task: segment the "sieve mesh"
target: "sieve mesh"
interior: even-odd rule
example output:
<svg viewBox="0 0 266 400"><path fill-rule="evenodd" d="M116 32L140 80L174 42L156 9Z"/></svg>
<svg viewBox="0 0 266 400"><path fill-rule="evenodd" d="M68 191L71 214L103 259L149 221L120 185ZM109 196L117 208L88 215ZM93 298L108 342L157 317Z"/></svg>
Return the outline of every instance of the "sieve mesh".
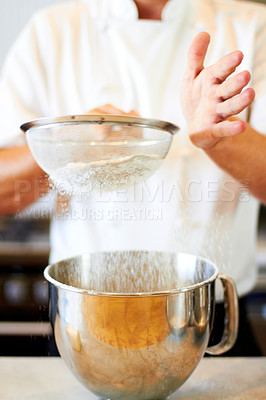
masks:
<svg viewBox="0 0 266 400"><path fill-rule="evenodd" d="M49 175L56 186L69 193L77 192L82 189L111 191L120 189L145 180L158 169L169 150L172 140L172 134L178 130L177 126L161 121L156 121L133 117L111 116L77 116L38 120L22 125L21 129L25 131L28 145L36 161L45 172Z"/></svg>

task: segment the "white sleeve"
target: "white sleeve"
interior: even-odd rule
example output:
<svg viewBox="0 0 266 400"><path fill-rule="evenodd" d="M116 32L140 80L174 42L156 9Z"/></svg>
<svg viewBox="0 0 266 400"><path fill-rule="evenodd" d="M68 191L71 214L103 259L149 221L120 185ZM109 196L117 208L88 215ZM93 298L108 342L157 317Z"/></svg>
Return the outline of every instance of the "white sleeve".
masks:
<svg viewBox="0 0 266 400"><path fill-rule="evenodd" d="M45 116L48 111L46 80L45 72L40 54L38 36L36 26L38 22L38 18L33 18L21 33L10 50L3 68L0 81L0 147L5 147L25 143L24 135L20 130L21 124L30 120Z"/></svg>
<svg viewBox="0 0 266 400"><path fill-rule="evenodd" d="M266 134L266 7L263 10L261 7L261 11L265 11L261 13L260 20L258 21L255 41L254 54L254 67L252 73L252 80L251 85L254 89L256 93L255 99L251 107L250 122L251 126L259 132L265 134Z"/></svg>

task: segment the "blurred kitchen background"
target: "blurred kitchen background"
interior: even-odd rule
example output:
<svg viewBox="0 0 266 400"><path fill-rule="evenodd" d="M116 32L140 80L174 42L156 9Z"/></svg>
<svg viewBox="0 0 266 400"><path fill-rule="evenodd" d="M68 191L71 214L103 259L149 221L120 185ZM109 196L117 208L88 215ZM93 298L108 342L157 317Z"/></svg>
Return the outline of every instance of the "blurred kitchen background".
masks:
<svg viewBox="0 0 266 400"><path fill-rule="evenodd" d="M48 318L48 290L42 274L44 267L48 264L49 248L49 210L48 201L42 200L40 205L33 209L33 212L16 217L0 217L0 356L10 355L19 356L38 356L52 354L54 345L51 336L51 330ZM249 317L259 346L264 356L266 356L266 220L266 208L261 206L260 215L257 260L259 267L259 275L256 287L249 297L248 306ZM39 8L60 2L60 0L1 0L0 27L0 69L11 44L33 13ZM46 210L40 214L39 209ZM266 0L260 1L266 3Z"/></svg>

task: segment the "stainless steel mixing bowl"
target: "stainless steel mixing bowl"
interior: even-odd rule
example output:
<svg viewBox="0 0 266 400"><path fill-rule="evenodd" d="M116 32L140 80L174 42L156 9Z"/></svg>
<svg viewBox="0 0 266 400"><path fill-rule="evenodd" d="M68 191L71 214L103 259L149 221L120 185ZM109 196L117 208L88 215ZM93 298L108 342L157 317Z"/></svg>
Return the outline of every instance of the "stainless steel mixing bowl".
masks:
<svg viewBox="0 0 266 400"><path fill-rule="evenodd" d="M192 255L141 251L93 253L61 261L46 268L44 274L49 283L51 319L59 352L74 375L90 390L101 398L127 400L163 399L178 389L188 378L196 367L206 351L210 354L221 354L232 347L236 339L238 327L238 303L234 284L228 276L219 273L215 265L206 260ZM224 286L226 311L225 328L221 342L213 347L207 347L212 327L215 305L215 282L218 277Z"/></svg>

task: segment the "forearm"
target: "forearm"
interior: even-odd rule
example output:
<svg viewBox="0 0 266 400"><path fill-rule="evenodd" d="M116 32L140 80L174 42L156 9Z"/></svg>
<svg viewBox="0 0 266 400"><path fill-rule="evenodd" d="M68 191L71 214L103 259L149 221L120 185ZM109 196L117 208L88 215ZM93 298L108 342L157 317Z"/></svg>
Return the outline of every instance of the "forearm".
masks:
<svg viewBox="0 0 266 400"><path fill-rule="evenodd" d="M250 193L260 200L262 203L266 204L266 137L257 132L248 124L245 132L239 135L231 137L225 137L209 149L205 149L206 154L223 170L239 181L243 181Z"/></svg>
<svg viewBox="0 0 266 400"><path fill-rule="evenodd" d="M13 214L24 209L39 198L43 194L49 190L49 185L47 177L34 160L27 146L0 149L0 215L4 215Z"/></svg>

